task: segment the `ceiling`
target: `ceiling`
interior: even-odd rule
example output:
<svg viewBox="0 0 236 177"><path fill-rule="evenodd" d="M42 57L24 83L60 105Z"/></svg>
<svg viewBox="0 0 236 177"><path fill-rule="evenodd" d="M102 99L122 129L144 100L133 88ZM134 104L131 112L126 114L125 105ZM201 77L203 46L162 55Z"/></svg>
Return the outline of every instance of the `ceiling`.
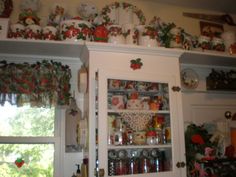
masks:
<svg viewBox="0 0 236 177"><path fill-rule="evenodd" d="M153 1L169 4L174 5L183 6L191 8L197 8L209 10L223 12L221 13L236 14L236 1L234 0L155 0Z"/></svg>

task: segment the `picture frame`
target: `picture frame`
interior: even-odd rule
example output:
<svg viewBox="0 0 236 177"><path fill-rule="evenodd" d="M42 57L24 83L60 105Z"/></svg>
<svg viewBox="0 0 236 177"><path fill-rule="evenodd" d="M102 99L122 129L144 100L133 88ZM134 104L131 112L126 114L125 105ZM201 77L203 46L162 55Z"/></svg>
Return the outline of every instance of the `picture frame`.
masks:
<svg viewBox="0 0 236 177"><path fill-rule="evenodd" d="M224 31L223 25L209 22L201 21L200 22L200 29L201 35L208 36L212 38L215 37L221 37L221 35Z"/></svg>

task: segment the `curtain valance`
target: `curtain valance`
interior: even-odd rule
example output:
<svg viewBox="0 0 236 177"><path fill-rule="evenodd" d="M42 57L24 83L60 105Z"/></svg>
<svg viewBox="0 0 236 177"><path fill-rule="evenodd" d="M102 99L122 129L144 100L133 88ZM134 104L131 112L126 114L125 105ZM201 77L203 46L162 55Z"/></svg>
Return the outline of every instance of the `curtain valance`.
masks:
<svg viewBox="0 0 236 177"><path fill-rule="evenodd" d="M67 105L71 96L70 91L70 85L71 71L68 65L63 65L59 62L51 61L47 61L45 60L41 62L37 62L33 64L25 63L8 63L5 61L0 61L0 104L3 105L8 100L11 104L15 104L19 106L25 103L29 103L33 106L43 106L43 107L55 105Z"/></svg>

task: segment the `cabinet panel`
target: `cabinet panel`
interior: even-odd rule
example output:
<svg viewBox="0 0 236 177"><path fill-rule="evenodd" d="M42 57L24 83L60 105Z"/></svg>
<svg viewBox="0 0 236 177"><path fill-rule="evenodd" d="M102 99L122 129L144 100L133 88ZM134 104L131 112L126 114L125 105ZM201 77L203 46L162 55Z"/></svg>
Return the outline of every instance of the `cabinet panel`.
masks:
<svg viewBox="0 0 236 177"><path fill-rule="evenodd" d="M234 94L217 94L197 93L184 93L182 94L183 98L183 107L184 121L187 122L193 122L197 124L201 124L206 122L221 121L225 120L225 112L230 110L232 114L236 113L236 95Z"/></svg>

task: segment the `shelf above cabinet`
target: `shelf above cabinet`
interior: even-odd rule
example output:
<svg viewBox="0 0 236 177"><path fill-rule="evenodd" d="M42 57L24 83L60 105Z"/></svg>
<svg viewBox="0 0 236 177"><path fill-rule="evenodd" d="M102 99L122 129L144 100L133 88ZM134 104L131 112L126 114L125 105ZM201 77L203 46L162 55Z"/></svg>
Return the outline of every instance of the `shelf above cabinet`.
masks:
<svg viewBox="0 0 236 177"><path fill-rule="evenodd" d="M236 55L229 55L228 53L222 52L204 51L206 52L198 51L189 51L181 49L166 48L162 47L148 47L128 45L117 45L108 43L86 42L60 41L33 40L0 39L0 56L14 56L18 57L33 56L52 59L57 58L70 59L76 60L81 59L84 63L86 59L80 57L85 55L88 58L87 54L82 53L87 50L92 50L108 52L132 53L143 54L145 53L151 55L168 56L176 58L180 58L180 64L192 64L207 65L230 66L236 66Z"/></svg>
<svg viewBox="0 0 236 177"><path fill-rule="evenodd" d="M225 52L205 51L206 52L198 51L184 51L180 58L180 64L186 64L201 65L212 66L212 65L216 66L235 67L236 67L236 55L230 55L230 54Z"/></svg>
<svg viewBox="0 0 236 177"><path fill-rule="evenodd" d="M67 59L67 58L77 60L81 55L84 46L84 42L76 42L56 41L36 40L22 40L6 39L4 40L0 40L0 55L3 56L17 56L15 57L34 56L39 57L52 59L56 58L60 58Z"/></svg>

